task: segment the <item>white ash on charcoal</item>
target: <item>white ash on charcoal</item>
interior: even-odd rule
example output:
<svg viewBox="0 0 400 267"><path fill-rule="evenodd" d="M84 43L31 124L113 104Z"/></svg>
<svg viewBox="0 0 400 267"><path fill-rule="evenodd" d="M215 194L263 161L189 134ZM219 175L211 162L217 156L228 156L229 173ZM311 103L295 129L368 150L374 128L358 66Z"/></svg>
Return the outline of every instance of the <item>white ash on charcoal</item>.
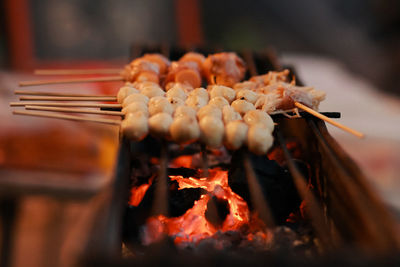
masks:
<svg viewBox="0 0 400 267"><path fill-rule="evenodd" d="M188 243L180 244L178 247L198 253L208 253L212 251L224 251L232 253L251 253L282 252L292 254L307 256L315 256L317 252L316 251L318 245L310 229L303 229L299 232L292 229L286 226L279 226L269 232L259 231L252 232L250 229L242 229L239 231L219 231L209 238L201 240L197 243ZM266 239L266 233L268 236Z"/></svg>

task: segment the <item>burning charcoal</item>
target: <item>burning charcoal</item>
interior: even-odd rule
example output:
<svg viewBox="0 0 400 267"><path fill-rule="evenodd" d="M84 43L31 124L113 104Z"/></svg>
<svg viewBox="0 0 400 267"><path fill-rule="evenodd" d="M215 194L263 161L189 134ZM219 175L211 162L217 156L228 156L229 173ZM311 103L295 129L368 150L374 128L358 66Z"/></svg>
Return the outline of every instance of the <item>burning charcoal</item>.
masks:
<svg viewBox="0 0 400 267"><path fill-rule="evenodd" d="M273 216L277 223L283 223L290 213L299 207L300 203L300 199L298 195L289 172L285 169L281 167L274 161L269 160L266 156L258 156L250 153L250 159L265 197L271 209ZM232 158L231 167L228 174L229 176L229 184L233 191L242 197L248 204L250 209L253 209L253 205L251 202L251 198L247 181L243 160L244 152L239 150L234 152Z"/></svg>
<svg viewBox="0 0 400 267"><path fill-rule="evenodd" d="M129 206L125 214L123 234L127 241L139 241L139 230L142 225L144 225L147 219L152 216L152 209L156 185L156 181L154 181L147 191L139 205L137 207ZM178 190L178 183L175 181L168 180L169 189L168 193L169 207L169 217L177 217L182 215L189 209L193 207L195 201L199 199L201 195L206 192L200 188L189 188ZM184 172L190 169L183 168Z"/></svg>
<svg viewBox="0 0 400 267"><path fill-rule="evenodd" d="M178 217L182 215L189 209L193 207L194 201L198 200L202 194L206 193L203 189L199 188L189 188L178 190L178 183L174 180L171 184L169 194L169 213L170 217ZM171 188L175 188L172 191Z"/></svg>
<svg viewBox="0 0 400 267"><path fill-rule="evenodd" d="M208 222L209 222L214 226L218 228L220 227L226 218L226 217L230 212L229 205L228 201L224 199L218 198L214 195L209 201L207 205L207 209L205 213L205 216Z"/></svg>

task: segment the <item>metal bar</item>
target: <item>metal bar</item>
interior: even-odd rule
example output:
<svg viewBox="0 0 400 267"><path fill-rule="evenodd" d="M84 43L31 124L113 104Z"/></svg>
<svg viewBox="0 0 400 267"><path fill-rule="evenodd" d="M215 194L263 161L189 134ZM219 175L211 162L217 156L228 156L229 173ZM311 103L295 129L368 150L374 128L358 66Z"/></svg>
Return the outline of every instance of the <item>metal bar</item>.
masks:
<svg viewBox="0 0 400 267"><path fill-rule="evenodd" d="M278 138L280 144L282 148L294 183L302 199L306 202L306 206L308 213L311 218L311 222L323 246L328 249L332 247L332 240L329 233L328 227L325 220L323 211L316 198L308 188L304 177L298 169L289 151L286 146L286 143L282 134L279 129L275 129L276 134Z"/></svg>
<svg viewBox="0 0 400 267"><path fill-rule="evenodd" d="M1 249L0 261L0 265L5 267L12 266L11 260L12 260L13 251L15 234L15 228L16 224L15 220L17 211L17 200L14 198L6 198L1 200L0 201L0 212L1 216L0 216L2 228Z"/></svg>
<svg viewBox="0 0 400 267"><path fill-rule="evenodd" d="M398 245L394 236L390 236L385 233L384 226L377 222L380 220L379 215L372 209L371 211L371 205L373 205L370 201L359 189L355 184L352 178L338 159L327 143L325 139L319 131L313 120L308 120L308 123L318 142L321 148L329 158L339 175L335 175L335 179L329 179L329 183L334 187L335 191L344 196L347 201L347 205L351 206L354 214L349 214L348 219L359 219L359 226L365 229L364 235L368 235L369 244L365 244L365 247L376 252L383 252L392 250ZM364 240L365 236L359 237Z"/></svg>
<svg viewBox="0 0 400 267"><path fill-rule="evenodd" d="M274 228L276 224L274 219L270 208L264 196L259 183L257 177L253 168L247 151L243 151L244 155L243 160L246 176L248 183L251 199L252 203L260 218L269 228Z"/></svg>
<svg viewBox="0 0 400 267"><path fill-rule="evenodd" d="M124 211L129 200L131 177L131 160L130 141L123 137L120 141L120 146L119 150L114 183L102 193L104 199L100 202L96 201L101 205L105 200L107 204L105 208L103 206L101 212L99 212L95 220L97 222L91 230L90 228L90 239L87 244L82 255L85 255L82 260L86 263L82 265L93 265L92 262L98 262L104 259L115 259L120 257L122 240L122 231L121 226L123 221ZM95 208L100 208L97 203Z"/></svg>
<svg viewBox="0 0 400 267"><path fill-rule="evenodd" d="M159 170L158 175L154 182L156 187L155 188L155 196L152 209L152 215L157 216L161 214L167 216L168 216L168 184L167 180L168 178L167 174L168 158L168 144L163 140L160 153L160 157Z"/></svg>
<svg viewBox="0 0 400 267"><path fill-rule="evenodd" d="M205 177L208 177L209 173L208 171L209 167L208 163L207 152L206 146L204 144L200 144L200 152L202 160L202 165L203 173Z"/></svg>
<svg viewBox="0 0 400 267"><path fill-rule="evenodd" d="M370 202L368 205L368 209L377 216L382 225L381 229L386 232L386 235L392 238L395 244L393 245L397 248L400 248L400 238L398 229L397 224L392 216L387 209L385 205L379 197L376 192L373 191L371 187L363 177L361 170L354 164L352 159L341 149L335 141L329 134L324 123L318 120L317 122L313 121L309 123L314 124L316 129L320 134L323 138L327 146L332 152L333 155L338 155L338 160L347 174L351 177L353 182L365 199Z"/></svg>
<svg viewBox="0 0 400 267"><path fill-rule="evenodd" d="M341 113L339 112L319 112L329 118L341 118ZM306 112L302 112L300 111L299 113L302 118L313 118L316 117ZM287 118L282 114L270 114L270 116L274 119L283 118Z"/></svg>

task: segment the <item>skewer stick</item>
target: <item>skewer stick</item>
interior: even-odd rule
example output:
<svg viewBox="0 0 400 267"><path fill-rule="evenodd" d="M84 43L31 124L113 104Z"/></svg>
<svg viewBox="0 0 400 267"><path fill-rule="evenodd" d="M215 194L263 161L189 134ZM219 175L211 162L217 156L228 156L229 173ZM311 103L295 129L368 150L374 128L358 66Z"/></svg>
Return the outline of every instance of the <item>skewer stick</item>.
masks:
<svg viewBox="0 0 400 267"><path fill-rule="evenodd" d="M30 81L24 81L19 83L19 86L36 86L40 85L59 84L80 83L93 82L97 82L118 81L122 81L125 79L121 76L110 76L106 77L100 77L90 78L70 79L63 79L55 80L57 79L52 80Z"/></svg>
<svg viewBox="0 0 400 267"><path fill-rule="evenodd" d="M322 114L298 102L294 102L295 106L302 109L307 112L322 120L347 132L354 135L359 138L364 138L365 135L364 134L360 132L343 125L337 122L336 122Z"/></svg>
<svg viewBox="0 0 400 267"><path fill-rule="evenodd" d="M114 96L106 95L86 94L66 93L48 92L38 91L20 90L16 90L15 89L14 94L19 95L27 95L46 96L54 96L73 97L116 97Z"/></svg>
<svg viewBox="0 0 400 267"><path fill-rule="evenodd" d="M115 102L117 100L115 96L95 97L80 97L74 96L76 97L62 96L22 96L18 99L23 100L33 100L52 101L113 101Z"/></svg>
<svg viewBox="0 0 400 267"><path fill-rule="evenodd" d="M35 76L36 75L78 75L97 74L118 74L123 70L121 69L107 68L105 69L38 69L34 71Z"/></svg>
<svg viewBox="0 0 400 267"><path fill-rule="evenodd" d="M52 111L61 112L75 113L90 114L108 115L117 116L123 116L124 114L123 112L115 111L95 110L90 109L70 108L55 107L37 106L25 106L25 109L30 110Z"/></svg>
<svg viewBox="0 0 400 267"><path fill-rule="evenodd" d="M29 111L21 110L23 111L17 110L19 111L13 111L14 116L15 115L23 115L41 117L62 119L76 121L80 121L93 122L107 124L116 125L120 125L120 120L114 120L110 119L98 118L83 117L74 115L54 114L55 113L41 112Z"/></svg>
<svg viewBox="0 0 400 267"><path fill-rule="evenodd" d="M83 107L102 108L122 108L122 104L112 104L92 103L69 103L49 102L36 102L23 101L19 102L10 102L10 106L14 107L19 106L41 106L70 107Z"/></svg>

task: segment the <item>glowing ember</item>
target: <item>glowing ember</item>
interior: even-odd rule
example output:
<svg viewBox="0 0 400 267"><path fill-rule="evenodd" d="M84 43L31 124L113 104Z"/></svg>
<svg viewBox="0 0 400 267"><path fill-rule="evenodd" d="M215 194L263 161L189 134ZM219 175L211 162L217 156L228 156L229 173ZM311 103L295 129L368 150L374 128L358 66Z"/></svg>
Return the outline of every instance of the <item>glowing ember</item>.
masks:
<svg viewBox="0 0 400 267"><path fill-rule="evenodd" d="M129 201L129 205L134 206L138 206L142 200L145 194L152 183L153 179L154 179L154 175L149 179L149 183L140 185L141 186L133 187L131 190L131 196Z"/></svg>
<svg viewBox="0 0 400 267"><path fill-rule="evenodd" d="M157 241L165 234L173 237L176 244L195 243L201 240L213 236L216 232L236 231L246 224L249 228L257 227L256 231L262 231L265 227L256 219L254 220L250 218L250 214L247 203L238 195L234 193L228 184L228 175L226 171L216 168L209 170L209 178L185 178L181 176L170 176L170 179L176 181L179 185L179 190L187 188L201 188L207 191L209 194L202 195L199 200L195 201L194 206L183 215L179 217L169 218L162 215L150 218L143 230L142 235L142 242L147 245ZM219 198L227 200L229 207L229 213L222 224L221 228L218 229L207 221L205 214L207 209L207 204L213 194ZM253 237L254 233L249 233L246 238L250 241ZM256 222L250 227L249 222L254 221ZM268 236L264 233L266 240Z"/></svg>
<svg viewBox="0 0 400 267"><path fill-rule="evenodd" d="M171 167L180 167L191 168L192 166L192 160L193 156L189 155L182 155L172 160L171 165Z"/></svg>

